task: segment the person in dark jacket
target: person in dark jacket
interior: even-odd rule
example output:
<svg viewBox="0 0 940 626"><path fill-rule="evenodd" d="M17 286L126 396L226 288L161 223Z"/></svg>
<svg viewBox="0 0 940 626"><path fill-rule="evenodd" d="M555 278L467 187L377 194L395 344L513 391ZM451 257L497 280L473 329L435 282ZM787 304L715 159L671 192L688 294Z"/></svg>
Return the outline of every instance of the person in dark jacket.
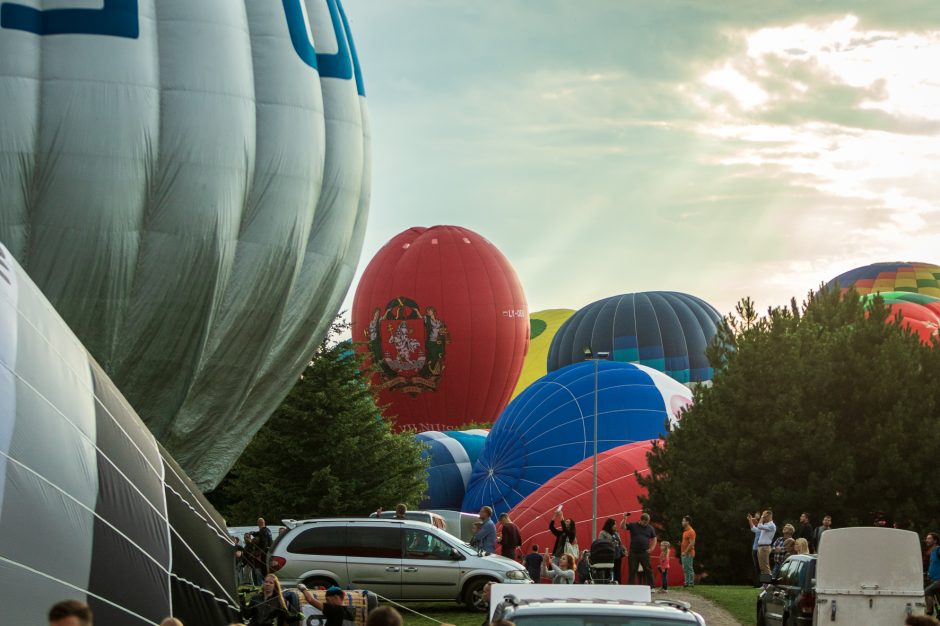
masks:
<svg viewBox="0 0 940 626"><path fill-rule="evenodd" d="M499 543L501 547L501 555L504 557L517 560L517 550L522 546L522 538L517 526L512 522L507 513L502 513L499 517L499 521L501 525L501 532L499 538Z"/></svg>
<svg viewBox="0 0 940 626"><path fill-rule="evenodd" d="M248 626L285 626L298 624L303 620L299 608L290 606L281 588L278 578L273 574L268 574L264 579L261 592L251 597L246 605L242 610L242 618L249 619Z"/></svg>
<svg viewBox="0 0 940 626"><path fill-rule="evenodd" d="M577 552L577 542L575 524L573 519L563 519L561 510L557 510L549 524L549 530L555 537L555 544L551 554L556 564L561 555L565 553L565 545L567 541L572 547L572 551Z"/></svg>
<svg viewBox="0 0 940 626"><path fill-rule="evenodd" d="M805 512L800 515L800 527L795 537L797 539L802 538L806 539L809 547L810 553L816 553L815 538L815 534L814 529L810 523L808 513Z"/></svg>

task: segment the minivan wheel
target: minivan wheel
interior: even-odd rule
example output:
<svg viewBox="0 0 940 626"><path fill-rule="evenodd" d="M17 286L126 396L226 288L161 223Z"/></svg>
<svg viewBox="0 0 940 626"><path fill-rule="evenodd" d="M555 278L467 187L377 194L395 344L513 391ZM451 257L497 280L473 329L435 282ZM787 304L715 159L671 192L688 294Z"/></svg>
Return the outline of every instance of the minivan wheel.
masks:
<svg viewBox="0 0 940 626"><path fill-rule="evenodd" d="M335 581L324 577L312 577L304 580L303 583L306 586L311 589L326 588L336 585Z"/></svg>
<svg viewBox="0 0 940 626"><path fill-rule="evenodd" d="M487 583L493 581L483 578L478 578L471 581L465 588L463 598L464 603L470 608L482 612L488 610L488 604L483 595L483 589Z"/></svg>

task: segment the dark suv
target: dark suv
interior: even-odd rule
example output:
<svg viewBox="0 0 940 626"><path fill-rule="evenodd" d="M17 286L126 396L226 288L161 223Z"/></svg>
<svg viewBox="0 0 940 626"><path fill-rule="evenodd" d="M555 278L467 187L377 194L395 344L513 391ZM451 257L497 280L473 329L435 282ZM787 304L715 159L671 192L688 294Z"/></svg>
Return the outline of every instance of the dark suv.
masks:
<svg viewBox="0 0 940 626"><path fill-rule="evenodd" d="M817 555L803 555L790 555L782 565L778 577L771 579L771 583L760 594L757 601L757 626L783 626L812 625L816 603L815 584Z"/></svg>

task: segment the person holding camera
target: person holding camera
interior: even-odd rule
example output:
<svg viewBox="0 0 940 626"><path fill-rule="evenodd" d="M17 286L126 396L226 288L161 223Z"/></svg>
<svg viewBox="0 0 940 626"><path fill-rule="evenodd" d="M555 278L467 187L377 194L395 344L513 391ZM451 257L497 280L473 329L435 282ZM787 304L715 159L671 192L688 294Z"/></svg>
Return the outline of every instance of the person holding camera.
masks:
<svg viewBox="0 0 940 626"><path fill-rule="evenodd" d="M645 512L641 514L638 522L628 522L631 512L624 512L620 527L630 533L630 541L628 553L628 584L635 584L639 567L642 566L645 582L651 589L655 586L650 561L650 552L656 548L657 538L655 530L650 524L650 516Z"/></svg>
<svg viewBox="0 0 940 626"><path fill-rule="evenodd" d="M763 511L760 518L749 514L747 518L752 529L758 531L757 544L757 558L761 576L769 578L771 574L770 558L772 549L773 540L776 533L776 526L773 520L773 516L772 511L768 509Z"/></svg>

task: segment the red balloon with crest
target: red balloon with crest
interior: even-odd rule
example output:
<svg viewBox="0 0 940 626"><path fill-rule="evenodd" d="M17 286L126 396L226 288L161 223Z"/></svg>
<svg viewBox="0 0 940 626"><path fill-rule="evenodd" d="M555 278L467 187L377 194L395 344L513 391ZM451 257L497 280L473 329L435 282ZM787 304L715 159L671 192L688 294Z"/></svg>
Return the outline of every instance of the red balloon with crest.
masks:
<svg viewBox="0 0 940 626"><path fill-rule="evenodd" d="M420 430L446 430L470 423L494 421L508 402L520 374L529 341L528 309L521 283L507 259L491 242L471 230L456 226L412 227L387 242L370 261L357 287L352 310L352 337L359 351L368 352L378 369L372 383L385 385L379 400L388 416L395 416L397 428L414 427Z"/></svg>

